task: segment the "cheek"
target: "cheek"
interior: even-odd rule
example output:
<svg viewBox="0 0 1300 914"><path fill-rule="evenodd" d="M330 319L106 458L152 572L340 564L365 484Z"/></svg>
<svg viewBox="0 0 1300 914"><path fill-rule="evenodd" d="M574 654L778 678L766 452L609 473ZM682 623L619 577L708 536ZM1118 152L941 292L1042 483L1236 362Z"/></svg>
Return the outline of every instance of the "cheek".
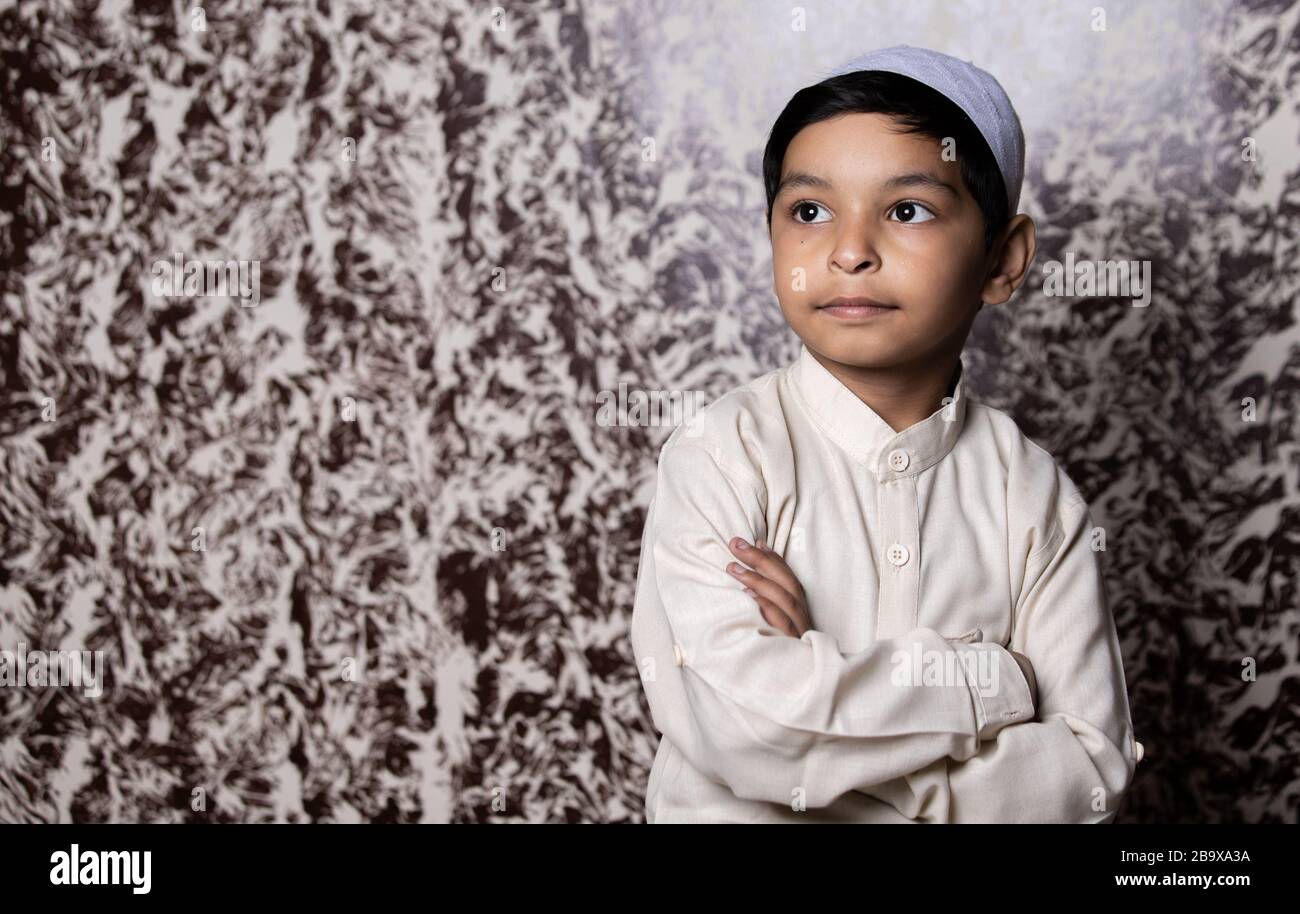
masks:
<svg viewBox="0 0 1300 914"><path fill-rule="evenodd" d="M901 285L916 289L925 289L933 293L959 290L969 283L973 274L965 258L949 249L927 250L921 251L904 251L897 255L895 261L895 273Z"/></svg>
<svg viewBox="0 0 1300 914"><path fill-rule="evenodd" d="M792 238L774 239L772 253L774 286L779 298L784 301L798 299L807 294L807 288L811 280L812 269L808 257L809 249L799 240Z"/></svg>

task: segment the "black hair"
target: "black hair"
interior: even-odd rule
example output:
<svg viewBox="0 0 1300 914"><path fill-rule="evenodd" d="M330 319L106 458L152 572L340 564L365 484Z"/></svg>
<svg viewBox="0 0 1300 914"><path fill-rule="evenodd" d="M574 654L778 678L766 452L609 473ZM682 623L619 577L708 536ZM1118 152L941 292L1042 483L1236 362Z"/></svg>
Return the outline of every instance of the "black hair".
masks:
<svg viewBox="0 0 1300 914"><path fill-rule="evenodd" d="M780 181L784 155L791 141L805 126L848 113L881 113L895 118L901 131L929 137L941 142L949 136L955 140L961 177L984 216L986 253L991 250L995 238L1010 220L1005 183L989 146L972 120L959 106L933 88L909 77L885 71L856 71L827 79L796 92L773 124L764 150L763 169L767 201L767 223L771 229L772 209Z"/></svg>

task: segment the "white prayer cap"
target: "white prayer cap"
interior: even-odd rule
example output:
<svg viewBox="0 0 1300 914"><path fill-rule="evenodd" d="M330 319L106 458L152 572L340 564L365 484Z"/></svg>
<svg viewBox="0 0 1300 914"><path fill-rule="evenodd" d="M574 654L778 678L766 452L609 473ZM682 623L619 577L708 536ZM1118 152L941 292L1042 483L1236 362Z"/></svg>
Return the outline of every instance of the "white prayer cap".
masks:
<svg viewBox="0 0 1300 914"><path fill-rule="evenodd" d="M992 75L969 62L932 50L904 45L899 45L863 54L835 69L827 78L857 71L874 70L901 74L925 84L951 100L970 117L988 144L1004 180L1008 198L1009 216L1016 215L1024 174L1024 135L1019 119L1007 94Z"/></svg>

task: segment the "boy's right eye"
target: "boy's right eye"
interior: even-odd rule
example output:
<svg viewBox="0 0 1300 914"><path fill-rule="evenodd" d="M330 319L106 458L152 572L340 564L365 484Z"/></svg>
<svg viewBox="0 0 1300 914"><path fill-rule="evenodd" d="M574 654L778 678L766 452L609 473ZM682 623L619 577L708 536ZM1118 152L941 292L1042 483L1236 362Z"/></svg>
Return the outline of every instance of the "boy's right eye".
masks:
<svg viewBox="0 0 1300 914"><path fill-rule="evenodd" d="M824 212L825 208L820 204L810 201L802 200L797 202L790 208L790 213L793 219L801 224L817 224L818 221L826 221L822 220L813 221L818 210ZM809 221L804 221L803 216L809 216Z"/></svg>

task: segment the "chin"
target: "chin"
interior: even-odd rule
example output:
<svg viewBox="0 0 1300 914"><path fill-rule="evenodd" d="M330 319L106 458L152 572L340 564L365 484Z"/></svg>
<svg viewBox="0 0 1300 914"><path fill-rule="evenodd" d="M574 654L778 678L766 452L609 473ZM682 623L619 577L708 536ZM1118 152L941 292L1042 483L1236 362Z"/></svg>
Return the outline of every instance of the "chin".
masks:
<svg viewBox="0 0 1300 914"><path fill-rule="evenodd" d="M839 333L832 336L816 334L801 337L809 349L837 363L862 368L885 368L900 362L900 353L886 341L848 338L855 335L867 336L855 328L846 328Z"/></svg>

